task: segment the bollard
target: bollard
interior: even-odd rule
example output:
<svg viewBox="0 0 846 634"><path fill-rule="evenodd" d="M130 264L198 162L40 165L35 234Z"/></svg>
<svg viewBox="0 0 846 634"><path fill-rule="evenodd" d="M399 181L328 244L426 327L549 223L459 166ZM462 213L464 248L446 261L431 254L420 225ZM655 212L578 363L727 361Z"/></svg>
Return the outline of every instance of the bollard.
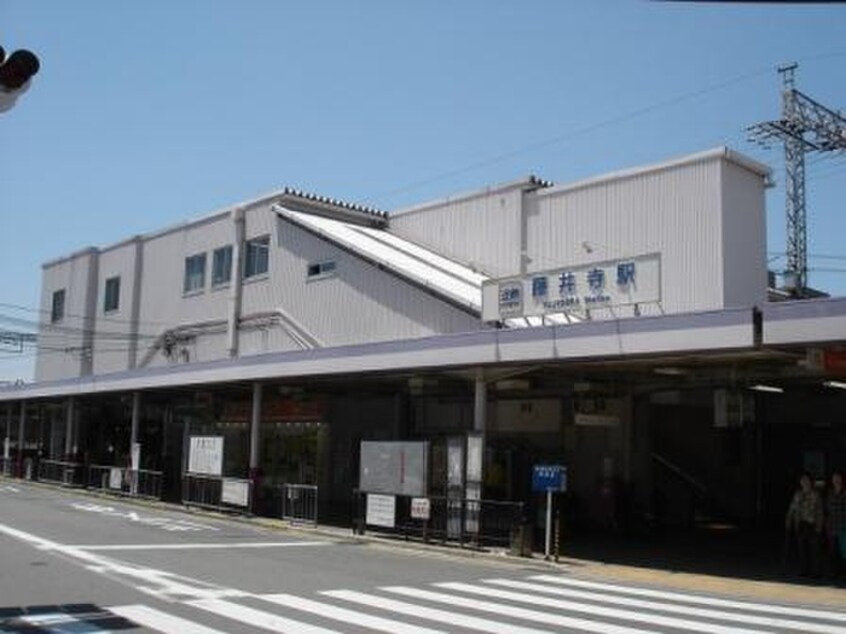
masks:
<svg viewBox="0 0 846 634"><path fill-rule="evenodd" d="M554 550L554 560L557 564L559 560L560 534L560 510L556 510L555 517Z"/></svg>

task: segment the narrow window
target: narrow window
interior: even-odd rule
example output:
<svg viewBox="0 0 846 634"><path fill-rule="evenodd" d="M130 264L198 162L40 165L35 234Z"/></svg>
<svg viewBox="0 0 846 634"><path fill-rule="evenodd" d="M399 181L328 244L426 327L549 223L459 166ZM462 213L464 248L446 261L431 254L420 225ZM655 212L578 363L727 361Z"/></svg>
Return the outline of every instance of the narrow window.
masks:
<svg viewBox="0 0 846 634"><path fill-rule="evenodd" d="M51 319L51 323L55 323L62 320L64 317L65 301L65 289L61 289L54 292L52 296Z"/></svg>
<svg viewBox="0 0 846 634"><path fill-rule="evenodd" d="M265 235L260 237L249 240L246 243L244 266L244 278L249 278L268 273L269 240L269 236Z"/></svg>
<svg viewBox="0 0 846 634"><path fill-rule="evenodd" d="M107 278L105 285L104 312L109 312L118 310L119 306L120 288L120 277Z"/></svg>
<svg viewBox="0 0 846 634"><path fill-rule="evenodd" d="M307 279L319 279L334 276L336 269L336 261L324 261L322 262L310 263L307 267Z"/></svg>
<svg viewBox="0 0 846 634"><path fill-rule="evenodd" d="M218 287L229 283L231 279L232 259L233 247L230 245L216 249L213 253L212 274L212 287Z"/></svg>
<svg viewBox="0 0 846 634"><path fill-rule="evenodd" d="M205 283L206 254L202 253L185 258L185 264L184 287L184 293L188 293L204 289Z"/></svg>

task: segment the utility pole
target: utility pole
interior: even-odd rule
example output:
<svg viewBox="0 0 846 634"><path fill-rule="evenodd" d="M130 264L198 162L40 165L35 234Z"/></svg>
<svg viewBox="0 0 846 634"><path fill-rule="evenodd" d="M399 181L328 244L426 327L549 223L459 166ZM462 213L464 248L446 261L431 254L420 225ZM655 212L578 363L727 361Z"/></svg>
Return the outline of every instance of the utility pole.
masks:
<svg viewBox="0 0 846 634"><path fill-rule="evenodd" d="M814 152L846 152L846 121L841 114L826 107L796 89L794 72L799 65L794 63L779 67L778 71L782 78L782 114L780 119L756 124L748 128L750 139L769 149L774 140L783 142L785 159L785 183L787 238L786 243L787 264L784 273L784 287L797 297L805 296L808 285L806 187L805 182L805 155Z"/></svg>

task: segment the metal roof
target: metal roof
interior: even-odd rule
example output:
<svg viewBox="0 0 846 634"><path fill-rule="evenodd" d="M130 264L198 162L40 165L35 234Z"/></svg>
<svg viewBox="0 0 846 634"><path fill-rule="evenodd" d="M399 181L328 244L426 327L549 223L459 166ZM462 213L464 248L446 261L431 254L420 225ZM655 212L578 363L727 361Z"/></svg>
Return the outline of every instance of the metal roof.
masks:
<svg viewBox="0 0 846 634"><path fill-rule="evenodd" d="M481 286L488 278L468 267L448 259L430 250L390 233L385 229L368 226L290 209L280 205L274 205L273 209L283 218L337 245L427 289L477 313L481 313Z"/></svg>

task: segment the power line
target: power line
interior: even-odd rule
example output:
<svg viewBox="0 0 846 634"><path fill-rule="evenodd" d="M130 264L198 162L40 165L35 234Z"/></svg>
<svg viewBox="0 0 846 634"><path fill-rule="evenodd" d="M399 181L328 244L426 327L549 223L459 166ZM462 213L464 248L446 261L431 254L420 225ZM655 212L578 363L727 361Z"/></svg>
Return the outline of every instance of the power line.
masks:
<svg viewBox="0 0 846 634"><path fill-rule="evenodd" d="M411 190L498 163L511 158L553 145L580 135L636 118L660 109L670 107L763 75L771 72L772 68L768 66L707 86L701 89L678 95L578 129L563 133L545 140L523 146L459 168L437 174L431 177L380 193L374 199L390 196ZM846 57L846 51L836 51L803 57L798 61L807 62Z"/></svg>
<svg viewBox="0 0 846 634"><path fill-rule="evenodd" d="M72 313L65 313L64 317L79 319L96 319L96 321L101 322L124 324L129 324L134 322L130 319L125 319L100 315L84 315ZM0 302L0 308L8 308L15 309L27 312L38 313L42 315L49 316L53 315L51 310L17 304L4 302ZM168 322L139 320L138 325L144 324L156 326L168 326Z"/></svg>

